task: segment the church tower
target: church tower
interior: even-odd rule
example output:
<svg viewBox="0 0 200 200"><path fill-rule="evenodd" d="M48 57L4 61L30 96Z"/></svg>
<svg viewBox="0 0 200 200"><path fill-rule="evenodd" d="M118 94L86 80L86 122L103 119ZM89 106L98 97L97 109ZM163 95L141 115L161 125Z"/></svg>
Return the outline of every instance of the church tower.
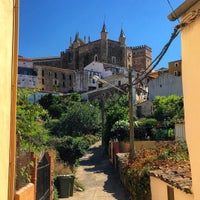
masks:
<svg viewBox="0 0 200 200"><path fill-rule="evenodd" d="M105 22L104 22L101 33L101 39L103 40L107 40L108 38L108 34L106 30L106 27Z"/></svg>
<svg viewBox="0 0 200 200"><path fill-rule="evenodd" d="M121 29L119 39L119 41L122 47L123 45L125 48L126 44L126 39L123 29Z"/></svg>
<svg viewBox="0 0 200 200"><path fill-rule="evenodd" d="M101 33L101 47L100 58L101 62L108 62L108 34L106 30L106 27L105 22L104 22Z"/></svg>

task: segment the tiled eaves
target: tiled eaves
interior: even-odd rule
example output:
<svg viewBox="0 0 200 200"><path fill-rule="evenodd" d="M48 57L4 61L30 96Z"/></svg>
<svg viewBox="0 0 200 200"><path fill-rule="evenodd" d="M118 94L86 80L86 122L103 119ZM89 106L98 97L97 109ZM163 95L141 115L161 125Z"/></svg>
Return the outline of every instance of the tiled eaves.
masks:
<svg viewBox="0 0 200 200"><path fill-rule="evenodd" d="M156 177L170 185L185 192L186 193L192 194L191 188L192 186L192 182L191 171L189 162L182 162L184 163L173 165L175 166L162 166L158 168L160 169L149 171L150 176Z"/></svg>

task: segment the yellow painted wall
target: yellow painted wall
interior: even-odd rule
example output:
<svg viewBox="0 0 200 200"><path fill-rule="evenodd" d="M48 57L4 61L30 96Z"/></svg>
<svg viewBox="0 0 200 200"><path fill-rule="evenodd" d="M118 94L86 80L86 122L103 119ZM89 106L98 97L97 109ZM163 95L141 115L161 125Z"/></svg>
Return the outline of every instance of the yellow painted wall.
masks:
<svg viewBox="0 0 200 200"><path fill-rule="evenodd" d="M167 191L166 184L157 178L153 177L150 177L151 190L152 200L167 200Z"/></svg>
<svg viewBox="0 0 200 200"><path fill-rule="evenodd" d="M11 127L12 122L11 119L11 114L13 106L11 100L14 96L11 97L13 89L11 89L11 83L14 77L12 77L13 73L13 57L16 53L16 50L13 55L13 32L14 28L13 23L15 21L13 17L14 17L13 6L15 0L0 0L0 59L0 72L1 76L0 81L0 199L5 200L12 200L13 194L13 188L10 188L9 185L14 179L9 179L10 171L11 173L10 167L14 165L14 162L10 161L11 165L9 165L9 159L11 154L10 153L10 133L12 132ZM15 116L13 117L14 121L15 121ZM9 194L11 191L12 195ZM11 171L14 172L14 170Z"/></svg>
<svg viewBox="0 0 200 200"><path fill-rule="evenodd" d="M193 184L194 200L200 200L200 154L199 156L200 150L200 16L195 21L183 28L181 33L182 37L182 67L183 89L184 96L185 122L186 137L188 145L190 157L192 173ZM193 10L200 10L200 1L188 11L189 12Z"/></svg>
<svg viewBox="0 0 200 200"><path fill-rule="evenodd" d="M151 189L152 200L168 200L167 193L167 188L168 184L163 181L162 181L158 178L152 177L151 175L150 179ZM192 194L188 194L178 189L173 187L174 189L174 199L177 200L194 200L194 198ZM168 185L171 187L173 186Z"/></svg>
<svg viewBox="0 0 200 200"><path fill-rule="evenodd" d="M169 74L174 75L175 70L176 71L181 73L182 63L182 61L180 60L176 60L178 61L169 62L168 65L169 70ZM176 62L178 65L179 66L176 66Z"/></svg>

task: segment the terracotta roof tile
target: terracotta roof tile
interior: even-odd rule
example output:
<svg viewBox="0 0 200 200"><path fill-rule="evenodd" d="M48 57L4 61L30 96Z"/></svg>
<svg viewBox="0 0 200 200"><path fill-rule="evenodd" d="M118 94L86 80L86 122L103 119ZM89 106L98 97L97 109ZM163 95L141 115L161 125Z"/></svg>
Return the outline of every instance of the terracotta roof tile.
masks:
<svg viewBox="0 0 200 200"><path fill-rule="evenodd" d="M179 164L179 162L173 165L167 166L162 166L158 168L160 169L149 171L150 176L152 176L158 178L171 185L187 193L192 193L191 189L192 185L192 182L190 165L189 161L181 161Z"/></svg>

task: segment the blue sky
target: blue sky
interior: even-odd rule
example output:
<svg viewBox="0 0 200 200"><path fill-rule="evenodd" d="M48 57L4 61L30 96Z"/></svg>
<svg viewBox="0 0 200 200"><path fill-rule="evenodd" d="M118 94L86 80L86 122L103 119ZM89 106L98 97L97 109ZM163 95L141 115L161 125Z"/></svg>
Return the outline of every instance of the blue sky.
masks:
<svg viewBox="0 0 200 200"><path fill-rule="evenodd" d="M63 51L69 47L69 42L70 36L74 39L76 32L79 32L81 38L90 36L92 42L93 41L99 39L102 26L105 21L108 33L108 38L117 41L122 27L126 37L127 46L149 45L152 49L153 58L155 58L169 39L174 27L178 22L170 22L167 17L172 12L167 0L55 0L20 0L20 20L19 43L19 55L30 58L53 56L59 56L61 51ZM181 49L180 34L175 40L164 57L161 61L157 68L166 67L168 66L168 62L181 59ZM169 0L174 9L178 7L185 0Z"/></svg>

